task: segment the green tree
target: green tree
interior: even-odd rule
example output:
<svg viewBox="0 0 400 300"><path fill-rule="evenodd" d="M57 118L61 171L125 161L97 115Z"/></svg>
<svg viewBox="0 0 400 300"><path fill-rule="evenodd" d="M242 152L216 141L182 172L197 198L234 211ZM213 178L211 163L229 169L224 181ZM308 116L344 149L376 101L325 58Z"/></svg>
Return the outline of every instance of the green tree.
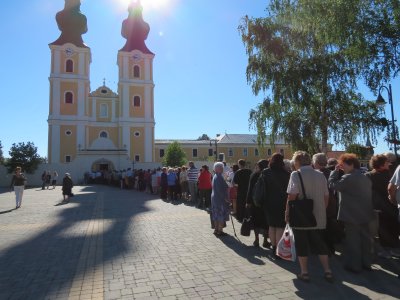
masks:
<svg viewBox="0 0 400 300"><path fill-rule="evenodd" d="M375 142L376 136L383 128L380 119L383 113L371 102L365 101L357 91L357 80L359 76L355 62L347 59L346 50L339 47L323 35L326 24L333 25L324 19L340 21L346 19L348 11L341 11L336 4L345 2L341 0L326 1L320 0L270 0L267 17L261 18L244 17L239 28L248 55L247 80L255 95L270 94L254 109L250 111L249 121L258 131L259 143L263 144L267 135L271 136L272 144L277 136L281 136L291 143L293 148L306 150L312 153L319 151L326 152L329 140L346 145L353 143L361 135L370 135Z"/></svg>
<svg viewBox="0 0 400 300"><path fill-rule="evenodd" d="M362 145L358 144L351 144L346 147L346 152L356 154L359 159L366 159L369 154L370 153L368 148Z"/></svg>
<svg viewBox="0 0 400 300"><path fill-rule="evenodd" d="M17 144L13 143L9 151L10 158L6 160L5 165L9 173L13 172L17 166L20 166L24 172L32 174L44 160L44 159L40 157L37 153L37 147L35 147L33 142L27 142L26 144L22 142Z"/></svg>
<svg viewBox="0 0 400 300"><path fill-rule="evenodd" d="M165 156L163 160L164 165L169 166L181 166L187 163L185 156L186 157L185 153L180 144L176 141L175 141L169 145L166 150Z"/></svg>
<svg viewBox="0 0 400 300"><path fill-rule="evenodd" d="M196 140L210 140L210 137L206 134L202 134L202 136L201 136Z"/></svg>
<svg viewBox="0 0 400 300"><path fill-rule="evenodd" d="M3 149L2 151L3 147L1 141L0 142L0 164L4 164L4 162Z"/></svg>

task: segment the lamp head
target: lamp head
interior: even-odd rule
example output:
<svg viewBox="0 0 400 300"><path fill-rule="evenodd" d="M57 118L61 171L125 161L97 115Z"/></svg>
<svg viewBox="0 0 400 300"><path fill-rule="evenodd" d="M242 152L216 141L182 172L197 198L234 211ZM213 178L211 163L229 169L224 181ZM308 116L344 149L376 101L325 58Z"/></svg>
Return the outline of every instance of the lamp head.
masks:
<svg viewBox="0 0 400 300"><path fill-rule="evenodd" d="M387 103L386 102L382 96L380 92L379 94L376 101L376 105L379 106L383 106Z"/></svg>

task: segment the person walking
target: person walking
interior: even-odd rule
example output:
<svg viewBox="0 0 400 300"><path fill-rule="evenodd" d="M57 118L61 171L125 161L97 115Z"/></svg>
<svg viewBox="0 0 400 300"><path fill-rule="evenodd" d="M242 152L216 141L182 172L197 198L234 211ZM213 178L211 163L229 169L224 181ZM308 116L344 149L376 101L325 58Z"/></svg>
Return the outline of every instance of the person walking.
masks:
<svg viewBox="0 0 400 300"><path fill-rule="evenodd" d="M58 173L55 171L54 170L52 177L52 183L51 183L53 187L54 190L55 188L57 183L58 177Z"/></svg>
<svg viewBox="0 0 400 300"><path fill-rule="evenodd" d="M215 174L213 177L212 183L211 206L211 219L213 223L214 230L214 234L218 237L222 236L227 235L223 230L224 227L226 227L226 223L229 219L229 207L228 190L228 186L223 176L224 166L222 162L218 162L214 164L214 170Z"/></svg>
<svg viewBox="0 0 400 300"><path fill-rule="evenodd" d="M70 174L69 173L65 173L65 175L63 179L62 186L63 201L67 203L69 202L69 199L72 195L73 182Z"/></svg>
<svg viewBox="0 0 400 300"><path fill-rule="evenodd" d="M21 167L16 167L15 172L15 173L12 178L10 186L10 189L14 188L13 189L15 193L16 199L16 209L20 208L21 207L23 194L26 181L26 177L22 174L21 169Z"/></svg>
<svg viewBox="0 0 400 300"><path fill-rule="evenodd" d="M329 177L329 187L334 189L339 192L339 204L338 219L344 223L345 230L344 249L344 268L348 271L355 273L361 272L362 269L371 270L372 257L371 253L372 247L369 223L374 219L372 197L372 182L364 175L360 169L360 163L355 154L346 153L339 156L339 163ZM344 174L340 179L340 170L343 170Z"/></svg>
<svg viewBox="0 0 400 300"><path fill-rule="evenodd" d="M316 227L292 227L295 240L295 246L300 266L301 272L297 276L298 279L306 282L310 281L308 270L308 258L311 253L317 254L324 270L324 279L329 282L333 282L334 280L329 264L328 251L324 237L324 233L326 226L326 209L329 198L329 193L326 178L322 173L313 169L311 165L311 157L306 151L296 151L293 156L292 160L296 171L291 174L289 181L287 190L288 196L285 213L285 221L289 223L289 201L298 201L304 198L301 181L303 181L305 194L308 198L313 200L313 213L316 219Z"/></svg>

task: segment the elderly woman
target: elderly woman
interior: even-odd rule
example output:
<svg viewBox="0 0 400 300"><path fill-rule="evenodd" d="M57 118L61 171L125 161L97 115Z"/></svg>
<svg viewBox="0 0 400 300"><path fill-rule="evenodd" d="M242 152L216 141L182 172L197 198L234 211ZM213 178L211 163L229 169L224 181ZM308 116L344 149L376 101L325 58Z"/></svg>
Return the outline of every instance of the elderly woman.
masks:
<svg viewBox="0 0 400 300"><path fill-rule="evenodd" d="M211 219L213 222L215 230L214 233L217 237L222 236L227 234L223 232L223 229L226 225L226 221L230 220L229 219L229 207L228 190L228 186L224 179L223 172L224 170L224 166L222 162L218 162L214 164L214 170L215 174L212 181L211 209Z"/></svg>
<svg viewBox="0 0 400 300"><path fill-rule="evenodd" d="M299 261L301 273L297 275L297 279L307 282L310 280L308 272L308 257L312 252L318 255L324 270L324 278L329 282L333 282L333 276L329 265L328 254L328 249L325 243L323 234L326 227L326 209L328 202L329 195L326 178L322 173L313 169L311 165L311 157L307 152L301 151L296 151L293 156L294 168L298 170L293 172L290 177L287 190L288 196L288 201L298 201L298 198L302 199L304 197L301 185L301 178L304 184L304 189L308 199L313 199L313 213L318 224L314 227L293 227L296 251ZM286 204L285 219L288 223L289 217L288 203Z"/></svg>
<svg viewBox="0 0 400 300"><path fill-rule="evenodd" d="M371 238L369 230L369 224L373 219L372 190L372 182L360 171L360 163L355 154L344 153L339 159L339 163L331 174L329 180L329 186L339 192L339 203L338 220L344 222L345 229L344 252L344 268L351 272L357 273L364 269L371 270ZM344 174L340 179L339 170L343 170Z"/></svg>

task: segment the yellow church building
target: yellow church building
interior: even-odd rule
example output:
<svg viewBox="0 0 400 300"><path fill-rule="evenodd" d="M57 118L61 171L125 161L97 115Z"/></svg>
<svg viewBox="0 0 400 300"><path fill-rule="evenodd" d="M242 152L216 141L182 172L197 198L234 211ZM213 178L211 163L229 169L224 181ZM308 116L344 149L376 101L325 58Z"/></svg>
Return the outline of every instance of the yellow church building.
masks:
<svg viewBox="0 0 400 300"><path fill-rule="evenodd" d="M56 14L56 20L61 33L58 39L49 44L51 52L50 94L48 124L49 128L48 145L48 163L53 164L68 164L70 169L103 170L124 169L135 163L154 163L154 97L153 64L154 55L145 44L150 28L143 19L140 1L134 2L128 7L129 16L123 21L121 32L127 43L117 53L118 75L118 91L114 92L104 84L91 92L90 83L91 50L84 42L81 36L87 32L87 18L80 12L80 0L66 0L64 9Z"/></svg>

